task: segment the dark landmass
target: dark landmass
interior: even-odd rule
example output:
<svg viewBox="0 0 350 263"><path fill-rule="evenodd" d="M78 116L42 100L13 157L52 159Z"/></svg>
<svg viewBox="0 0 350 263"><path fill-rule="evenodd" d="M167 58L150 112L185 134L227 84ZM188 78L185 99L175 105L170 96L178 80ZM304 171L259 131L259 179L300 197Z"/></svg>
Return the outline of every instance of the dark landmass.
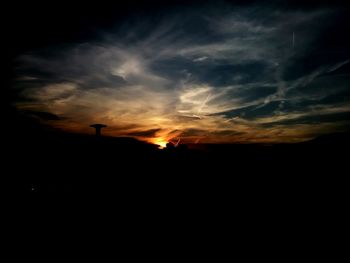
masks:
<svg viewBox="0 0 350 263"><path fill-rule="evenodd" d="M7 136L2 138L5 151L3 175L4 189L9 192L33 195L44 193L59 193L93 195L109 194L118 195L123 198L145 198L150 197L175 199L180 198L228 195L235 194L252 195L267 194L271 192L283 194L287 192L294 196L300 191L311 192L315 190L322 192L333 192L333 188L347 178L349 141L350 135L346 133L325 135L308 142L293 144L259 145L249 144L211 144L181 145L160 150L157 146L130 138L98 137L85 135L71 134L46 129L32 121L24 122L23 120L18 124L12 123Z"/></svg>

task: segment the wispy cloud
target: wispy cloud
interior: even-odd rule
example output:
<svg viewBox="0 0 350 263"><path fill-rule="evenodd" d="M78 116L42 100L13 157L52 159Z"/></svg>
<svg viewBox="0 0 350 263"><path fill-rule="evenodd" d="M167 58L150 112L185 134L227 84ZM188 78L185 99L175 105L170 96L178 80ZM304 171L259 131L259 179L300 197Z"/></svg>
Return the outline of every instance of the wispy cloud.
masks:
<svg viewBox="0 0 350 263"><path fill-rule="evenodd" d="M93 132L87 127L92 123L100 121L109 125L104 131L110 136L132 136L153 142L158 138L197 142L253 142L298 141L306 139L338 126L338 122L316 123L297 123L299 118L350 112L349 101L328 104L319 99L345 91L328 73L333 72L349 63L349 58L334 57L331 62L320 59L310 67L300 71L300 64L312 58L313 42L322 35L322 25L314 21L321 19L331 24L329 17L333 10L320 10L297 12L256 8L243 8L210 15L194 11L188 15L172 14L156 26L134 25L130 27L120 27L118 32L105 33L104 40L62 47L53 47L42 51L25 54L20 58L17 87L24 99L17 103L18 108L55 114L60 117L55 121L51 121L50 125L72 132ZM329 89L313 89L312 85L322 76L328 83ZM315 103L295 109L291 105L301 105L312 97ZM285 120L296 120L295 124L283 125ZM296 44L291 43L293 31L297 37ZM232 118L232 112L240 112Z"/></svg>

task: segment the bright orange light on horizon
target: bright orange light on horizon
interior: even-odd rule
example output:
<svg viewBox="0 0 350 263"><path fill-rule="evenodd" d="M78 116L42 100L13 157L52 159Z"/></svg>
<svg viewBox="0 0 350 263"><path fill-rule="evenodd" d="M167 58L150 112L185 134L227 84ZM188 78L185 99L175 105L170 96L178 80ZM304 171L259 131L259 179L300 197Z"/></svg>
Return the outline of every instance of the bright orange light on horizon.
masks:
<svg viewBox="0 0 350 263"><path fill-rule="evenodd" d="M168 143L165 139L161 138L155 138L153 142L151 142L159 146L160 150L161 149L165 148L167 143Z"/></svg>

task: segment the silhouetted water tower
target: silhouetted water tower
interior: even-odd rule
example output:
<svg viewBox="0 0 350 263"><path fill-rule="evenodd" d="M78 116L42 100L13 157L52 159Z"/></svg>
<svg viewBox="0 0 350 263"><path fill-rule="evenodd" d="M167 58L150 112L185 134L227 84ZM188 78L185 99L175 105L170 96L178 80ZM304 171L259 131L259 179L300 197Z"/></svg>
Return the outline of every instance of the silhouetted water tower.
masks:
<svg viewBox="0 0 350 263"><path fill-rule="evenodd" d="M89 126L92 127L96 129L96 137L100 137L101 135L101 129L107 127L107 125L101 124L94 124Z"/></svg>

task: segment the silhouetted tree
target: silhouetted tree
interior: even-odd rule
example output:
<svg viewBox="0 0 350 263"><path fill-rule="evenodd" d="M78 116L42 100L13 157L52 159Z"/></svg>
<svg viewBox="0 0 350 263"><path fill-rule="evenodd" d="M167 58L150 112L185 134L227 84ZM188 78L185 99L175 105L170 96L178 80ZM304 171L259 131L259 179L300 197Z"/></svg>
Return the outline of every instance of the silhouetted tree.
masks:
<svg viewBox="0 0 350 263"><path fill-rule="evenodd" d="M166 149L169 150L174 150L175 148L175 147L174 143L170 142L169 141L166 145Z"/></svg>

